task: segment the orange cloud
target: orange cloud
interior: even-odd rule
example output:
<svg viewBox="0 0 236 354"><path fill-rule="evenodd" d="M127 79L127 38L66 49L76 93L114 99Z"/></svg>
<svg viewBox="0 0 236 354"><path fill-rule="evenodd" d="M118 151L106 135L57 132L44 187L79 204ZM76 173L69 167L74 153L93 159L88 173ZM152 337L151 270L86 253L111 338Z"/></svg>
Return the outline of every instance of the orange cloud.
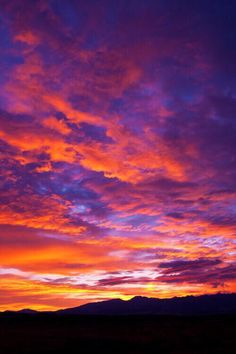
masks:
<svg viewBox="0 0 236 354"><path fill-rule="evenodd" d="M60 133L64 135L68 135L71 131L71 130L66 123L61 120L59 120L54 117L49 117L43 121L43 125L50 129L55 130Z"/></svg>
<svg viewBox="0 0 236 354"><path fill-rule="evenodd" d="M40 40L39 40L38 36L37 36L33 33L29 31L28 31L17 34L14 38L17 42L18 41L22 42L30 46L34 46L38 44L39 44Z"/></svg>

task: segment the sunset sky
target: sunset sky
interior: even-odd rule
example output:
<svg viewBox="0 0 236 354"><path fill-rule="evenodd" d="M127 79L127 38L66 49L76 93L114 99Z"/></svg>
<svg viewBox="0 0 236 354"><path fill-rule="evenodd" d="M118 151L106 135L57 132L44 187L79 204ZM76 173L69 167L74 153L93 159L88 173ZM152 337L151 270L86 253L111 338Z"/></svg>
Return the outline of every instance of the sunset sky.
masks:
<svg viewBox="0 0 236 354"><path fill-rule="evenodd" d="M236 41L235 1L179 0L0 0L0 150L1 154L0 201L0 310L28 308L44 310L77 306L83 303L113 298L128 299L136 295L163 298L167 297L236 291Z"/></svg>

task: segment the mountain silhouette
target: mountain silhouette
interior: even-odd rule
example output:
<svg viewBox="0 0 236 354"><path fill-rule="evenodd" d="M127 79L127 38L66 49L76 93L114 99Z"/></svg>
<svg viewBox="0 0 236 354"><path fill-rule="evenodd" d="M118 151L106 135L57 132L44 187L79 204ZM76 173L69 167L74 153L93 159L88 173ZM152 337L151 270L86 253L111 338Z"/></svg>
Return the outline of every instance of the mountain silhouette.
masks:
<svg viewBox="0 0 236 354"><path fill-rule="evenodd" d="M62 315L130 315L134 314L141 315L187 315L210 314L236 314L236 294L217 294L215 295L189 296L183 297L176 297L168 299L160 299L137 296L127 301L119 299L115 299L82 305L78 307L70 308L56 311L57 314Z"/></svg>
<svg viewBox="0 0 236 354"><path fill-rule="evenodd" d="M26 308L28 309L23 309L18 311L18 313L25 314L37 314L38 312L38 311L30 309Z"/></svg>
<svg viewBox="0 0 236 354"><path fill-rule="evenodd" d="M205 315L232 314L236 314L236 293L226 294L220 293L213 295L190 296L182 297L177 297L166 299L151 298L139 296L135 296L129 300L115 299L85 304L77 307L62 309L55 311L38 311L30 309L24 309L17 311L6 310L1 314L12 315L35 315L39 314L52 315Z"/></svg>

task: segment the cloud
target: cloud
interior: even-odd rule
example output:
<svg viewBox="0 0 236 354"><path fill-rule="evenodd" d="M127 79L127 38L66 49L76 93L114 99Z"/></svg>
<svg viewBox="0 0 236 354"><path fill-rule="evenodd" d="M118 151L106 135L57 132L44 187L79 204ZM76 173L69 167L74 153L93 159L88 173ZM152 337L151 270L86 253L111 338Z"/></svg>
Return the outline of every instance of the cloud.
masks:
<svg viewBox="0 0 236 354"><path fill-rule="evenodd" d="M207 268L220 264L222 261L218 259L206 259L202 258L204 259L192 260L194 261L188 260L180 260L160 263L159 266L161 268L166 268L168 269L164 272L166 273L179 272L192 269L205 268Z"/></svg>
<svg viewBox="0 0 236 354"><path fill-rule="evenodd" d="M78 301L115 297L130 297L134 295L164 296L209 293L219 290L235 290L235 182L236 127L235 120L235 38L234 3L221 4L208 1L189 2L125 1L113 2L103 0L99 3L69 1L20 1L1 1L0 47L2 75L0 79L0 147L1 151L0 180L1 265L5 268L18 270L17 274L4 275L4 308L11 305L16 308L28 302L35 308L52 308L64 305L76 306ZM23 277L21 271L43 275L39 280ZM56 277L44 284L43 280L49 268ZM24 293L27 288L35 289L29 297ZM85 277L75 284L80 273Z"/></svg>
<svg viewBox="0 0 236 354"><path fill-rule="evenodd" d="M159 264L159 267L163 270L158 280L168 283L183 283L187 282L194 283L209 283L216 287L221 286L229 280L235 280L236 270L235 263L228 264L224 263L219 259L207 259L201 258L193 261L187 260L180 260L169 262L164 262Z"/></svg>

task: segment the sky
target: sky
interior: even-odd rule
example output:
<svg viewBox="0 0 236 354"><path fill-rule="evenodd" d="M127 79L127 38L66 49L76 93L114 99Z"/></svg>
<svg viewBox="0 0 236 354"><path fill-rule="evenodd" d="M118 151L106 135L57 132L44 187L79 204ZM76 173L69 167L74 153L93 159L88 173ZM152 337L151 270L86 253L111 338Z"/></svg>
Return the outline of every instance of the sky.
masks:
<svg viewBox="0 0 236 354"><path fill-rule="evenodd" d="M236 291L236 43L235 1L225 0L96 0L0 0L0 7L0 170L0 310L28 308L46 310L77 306L84 303L114 298L128 299L136 295L162 298Z"/></svg>

